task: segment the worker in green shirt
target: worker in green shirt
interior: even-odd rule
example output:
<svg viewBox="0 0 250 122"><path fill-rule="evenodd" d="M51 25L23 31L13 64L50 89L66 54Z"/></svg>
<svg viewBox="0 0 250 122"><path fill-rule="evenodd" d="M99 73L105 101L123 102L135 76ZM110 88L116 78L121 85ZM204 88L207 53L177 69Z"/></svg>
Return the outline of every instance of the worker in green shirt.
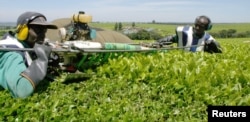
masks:
<svg viewBox="0 0 250 122"><path fill-rule="evenodd" d="M51 47L44 45L45 36L47 29L57 29L57 26L53 24L47 22L46 18L43 14L35 12L25 12L18 17L16 31L14 32L9 32L3 36L3 37L0 41L0 48L33 48L35 52L19 51L0 51L0 86L9 91L13 97L18 98L25 98L31 95L34 91L36 87L39 83L41 81L45 78L47 72L48 62L48 58L51 52Z"/></svg>

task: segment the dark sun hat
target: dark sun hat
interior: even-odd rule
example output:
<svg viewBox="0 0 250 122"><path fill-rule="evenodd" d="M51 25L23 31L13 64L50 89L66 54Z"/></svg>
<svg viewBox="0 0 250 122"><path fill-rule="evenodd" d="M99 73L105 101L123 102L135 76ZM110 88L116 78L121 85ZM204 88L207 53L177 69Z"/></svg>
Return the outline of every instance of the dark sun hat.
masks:
<svg viewBox="0 0 250 122"><path fill-rule="evenodd" d="M21 14L18 19L17 21L17 25L30 24L37 25L41 25L45 26L49 29L56 29L58 28L55 24L48 22L46 18L43 14L35 12L26 12L22 14Z"/></svg>

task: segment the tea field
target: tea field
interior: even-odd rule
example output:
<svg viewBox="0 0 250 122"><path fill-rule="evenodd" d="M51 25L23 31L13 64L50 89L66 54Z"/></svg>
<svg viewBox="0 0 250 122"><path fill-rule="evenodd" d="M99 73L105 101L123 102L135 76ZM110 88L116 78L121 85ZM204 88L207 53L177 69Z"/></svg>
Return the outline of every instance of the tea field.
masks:
<svg viewBox="0 0 250 122"><path fill-rule="evenodd" d="M207 112L206 110L208 105L234 105L239 106L250 105L250 57L249 53L250 47L250 43L244 43L250 39L244 38L238 38L236 39L218 39L223 49L223 54L211 54L202 52L196 53L184 52L181 50L172 50L165 52L158 52L151 54L144 54L140 53L129 56L122 56L114 59L110 59L106 64L98 67L96 71L90 70L86 72L92 78L79 80L75 79L66 81L67 74L63 74L55 79L55 81L43 80L33 95L25 99L12 98L9 92L5 90L0 90L0 121L25 121L29 122L42 121L79 122L77 121L142 121L183 121L188 122L201 121L207 121Z"/></svg>

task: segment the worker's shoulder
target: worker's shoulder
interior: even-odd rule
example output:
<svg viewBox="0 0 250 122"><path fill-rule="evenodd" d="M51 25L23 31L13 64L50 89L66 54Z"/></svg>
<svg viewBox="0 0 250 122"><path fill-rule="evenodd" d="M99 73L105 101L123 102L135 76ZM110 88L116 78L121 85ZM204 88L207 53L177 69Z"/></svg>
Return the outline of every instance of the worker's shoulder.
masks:
<svg viewBox="0 0 250 122"><path fill-rule="evenodd" d="M192 29L192 26L186 25L181 25L183 26L178 26L176 27L176 31L186 31Z"/></svg>

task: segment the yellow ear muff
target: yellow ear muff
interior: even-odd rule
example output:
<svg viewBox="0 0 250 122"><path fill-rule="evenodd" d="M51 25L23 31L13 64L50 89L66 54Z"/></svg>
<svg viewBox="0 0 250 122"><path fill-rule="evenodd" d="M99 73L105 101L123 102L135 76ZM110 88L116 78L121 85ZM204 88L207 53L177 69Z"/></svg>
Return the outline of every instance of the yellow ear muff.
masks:
<svg viewBox="0 0 250 122"><path fill-rule="evenodd" d="M28 30L29 32L28 27L25 23L24 25L18 25L17 30L17 39L21 41L22 41L26 40L28 36Z"/></svg>

